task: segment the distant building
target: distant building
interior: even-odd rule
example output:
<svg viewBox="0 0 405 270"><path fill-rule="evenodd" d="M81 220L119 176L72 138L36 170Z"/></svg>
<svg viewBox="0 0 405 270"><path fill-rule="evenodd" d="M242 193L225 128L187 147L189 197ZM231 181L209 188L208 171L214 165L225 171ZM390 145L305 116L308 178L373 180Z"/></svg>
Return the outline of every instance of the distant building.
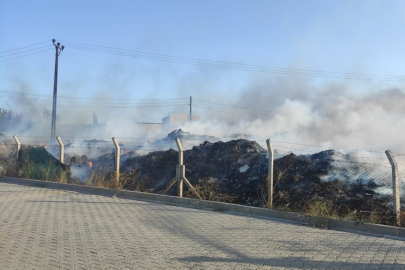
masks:
<svg viewBox="0 0 405 270"><path fill-rule="evenodd" d="M60 125L57 129L57 133L67 137L83 136L86 137L103 137L108 136L116 132L122 134L123 132L139 134L136 136L148 136L162 132L165 134L179 128L184 127L184 125L190 121L190 114L177 114L169 115L161 119L163 123L140 122L134 122L130 121L126 122L105 121L105 123L99 123L97 115L93 112L93 124L82 124L76 123ZM192 115L192 121L199 121L199 117L195 115Z"/></svg>
<svg viewBox="0 0 405 270"><path fill-rule="evenodd" d="M163 118L162 119L162 128L164 132L169 131L173 131L171 130L177 129L190 121L190 115L188 114L174 114L172 115L167 116ZM199 121L199 117L195 115L192 115L192 121Z"/></svg>

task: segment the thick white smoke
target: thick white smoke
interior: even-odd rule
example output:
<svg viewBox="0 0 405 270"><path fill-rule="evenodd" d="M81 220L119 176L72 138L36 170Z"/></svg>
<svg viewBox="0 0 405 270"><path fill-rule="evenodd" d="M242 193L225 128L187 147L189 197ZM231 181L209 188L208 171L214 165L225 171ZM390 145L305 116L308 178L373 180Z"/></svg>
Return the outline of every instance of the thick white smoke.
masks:
<svg viewBox="0 0 405 270"><path fill-rule="evenodd" d="M362 148L379 151L389 149L399 153L405 153L405 145L401 142L405 129L405 121L403 117L405 110L405 91L401 88L390 88L393 84L358 84L345 82L322 83L304 77L278 77L264 78L260 76L241 83L239 88L216 90L215 81L221 81L220 76L205 75L206 71L203 70L179 80L177 98L192 95L194 101L193 114L199 115L201 120L176 127L195 134L210 135L222 138L235 133L242 133L261 140L269 138L273 141L280 141L304 144L311 144L334 148ZM83 131L80 125L68 127L69 137L91 137L97 139L102 137L135 138L164 137L164 132L154 131L148 132L126 122L161 122L161 118L171 113L188 113L187 105L182 107L143 108L133 105L131 109L109 108L99 108L108 106L102 103L113 102L115 97L125 101L136 98L131 95L130 79L121 75L120 70L115 67L106 71L96 88L85 91L92 93L90 98L85 99L85 104L72 104L60 98L58 104L58 112L62 119L58 129L64 124L74 123L92 125L93 110L97 113L100 125L104 123L124 122L120 125L112 125L103 132L87 130ZM22 134L15 134L22 136L38 135L43 136L50 134L50 124L42 121L42 108L51 109L50 102L39 96L34 98L26 94L36 93L36 89L31 89L24 81L17 79L11 83L13 92L21 94L17 106L10 108L17 112L21 112L24 118L34 122L33 128ZM60 86L64 92L83 97L83 80L73 80ZM209 103L202 105L213 110L201 108L202 104L197 102L200 98L213 102L229 105L233 107L215 107ZM160 97L150 90L150 95L145 95L151 99ZM242 110L235 107L244 107L251 110ZM111 100L102 99L111 96Z"/></svg>
<svg viewBox="0 0 405 270"><path fill-rule="evenodd" d="M367 149L374 150L385 150L390 149L396 152L405 153L405 146L402 138L405 131L405 120L403 116L405 112L405 92L400 89L387 89L376 93L359 95L350 94L334 95L322 93L312 98L295 99L285 98L280 104L269 108L274 111L273 115L262 117L245 117L238 120L235 112L235 119L221 119L218 112L217 118L203 120L199 122L188 123L184 125L184 129L193 133L216 136L221 138L233 133L241 133L262 139L268 138L272 140L298 143L303 144L322 145L327 147Z"/></svg>

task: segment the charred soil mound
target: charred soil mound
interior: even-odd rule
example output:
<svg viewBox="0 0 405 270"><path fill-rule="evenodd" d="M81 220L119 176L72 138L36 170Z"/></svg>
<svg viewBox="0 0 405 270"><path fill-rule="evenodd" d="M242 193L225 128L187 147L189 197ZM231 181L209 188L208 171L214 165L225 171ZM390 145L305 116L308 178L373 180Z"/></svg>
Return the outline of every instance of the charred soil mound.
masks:
<svg viewBox="0 0 405 270"><path fill-rule="evenodd" d="M383 214L385 223L389 224L392 217L388 198L383 198L374 191L379 186L372 180L365 182L361 179L349 182L344 176L327 179L334 165L334 150L329 150L310 155L298 155L290 154L274 160L274 204L276 208L292 211L320 214L333 217L355 215L363 211L373 213L377 211ZM254 206L264 206L267 202L267 182L268 160L267 151L254 141L240 139L227 142L220 142L211 143L207 141L184 152L184 163L186 167L186 177L197 190L203 198ZM132 189L142 183L143 191L158 193L162 192L175 176L175 170L178 160L178 152L172 149L167 151L152 152L143 156L127 157L121 167L121 171L127 176L126 188ZM169 190L168 194L176 195L176 185ZM192 196L190 192L185 196Z"/></svg>

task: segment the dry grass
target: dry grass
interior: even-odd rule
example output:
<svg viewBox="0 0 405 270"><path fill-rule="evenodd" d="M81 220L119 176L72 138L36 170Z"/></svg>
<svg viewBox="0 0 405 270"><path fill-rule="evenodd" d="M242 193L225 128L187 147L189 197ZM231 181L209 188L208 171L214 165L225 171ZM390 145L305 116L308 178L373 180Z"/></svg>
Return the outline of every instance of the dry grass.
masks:
<svg viewBox="0 0 405 270"><path fill-rule="evenodd" d="M18 175L16 167L15 162L14 160L8 160L2 164L3 169L2 174L3 175L14 177L17 177Z"/></svg>
<svg viewBox="0 0 405 270"><path fill-rule="evenodd" d="M157 181L153 179L148 176L141 176L140 174L140 170L138 169L133 169L129 172L125 172L120 174L120 187L123 189L136 191L141 192L145 192L149 193L153 191L153 189L147 188L153 186Z"/></svg>
<svg viewBox="0 0 405 270"><path fill-rule="evenodd" d="M88 186L92 186L106 188L117 188L118 185L117 185L115 180L112 174L114 173L104 170L92 170L92 171L88 179L84 184L84 185Z"/></svg>
<svg viewBox="0 0 405 270"><path fill-rule="evenodd" d="M405 211L402 211L400 217L400 225L401 227L405 227Z"/></svg>
<svg viewBox="0 0 405 270"><path fill-rule="evenodd" d="M95 187L121 189L132 190L142 192L152 192L148 187L153 186L156 180L141 176L139 170L135 169L130 172L121 173L119 181L116 180L115 173L108 166L93 168L86 182L82 183L77 179L72 178L70 174L69 169L65 170L51 163L38 165L30 161L16 165L15 159L11 158L1 162L2 172L3 175L63 183L82 184ZM297 212L312 216L350 220L357 220L370 223L394 225L395 219L392 215L387 218L388 214L384 214L384 207L373 201L371 212L362 212L350 210L346 205L337 206L337 202L325 199L320 201L318 200L309 201ZM200 196L205 200L232 203L237 199L229 195L221 188L221 182L226 180L220 180L213 178L205 178L199 180L194 187ZM280 204L275 201L273 209L283 211L293 211L288 206L291 199L287 191L283 191L286 196L281 193L277 194L277 198L281 198L288 203ZM266 175L262 175L263 183L259 196L263 207L268 207L267 179ZM275 187L283 180L284 172L280 171L275 174ZM195 198L194 194L185 186L184 197ZM405 212L403 211L400 218L401 227L405 227Z"/></svg>
<svg viewBox="0 0 405 270"><path fill-rule="evenodd" d="M194 186L195 189L202 199L206 200L231 203L237 198L231 196L223 191L221 187L221 182L223 181L227 181L226 179L220 180L219 180L215 178L203 178L205 179L200 179ZM185 193L184 191L184 196L187 197L191 198L195 198L195 195L185 186L187 189Z"/></svg>
<svg viewBox="0 0 405 270"><path fill-rule="evenodd" d="M332 201L328 200L326 201L315 201L309 204L308 205L305 210L304 213L311 216L325 217L328 218L339 218L338 212L336 210Z"/></svg>

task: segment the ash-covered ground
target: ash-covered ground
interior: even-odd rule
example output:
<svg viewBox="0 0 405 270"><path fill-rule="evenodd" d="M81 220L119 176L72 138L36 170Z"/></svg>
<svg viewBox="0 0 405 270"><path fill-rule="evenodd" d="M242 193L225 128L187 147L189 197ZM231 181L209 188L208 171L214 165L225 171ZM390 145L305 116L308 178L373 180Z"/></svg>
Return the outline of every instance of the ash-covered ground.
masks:
<svg viewBox="0 0 405 270"><path fill-rule="evenodd" d="M334 158L334 150L329 150L310 155L302 155L298 156L291 153L274 161L274 205L296 211L301 211L309 207L312 202L317 201L331 202L339 213L348 214L353 211L375 211L377 206L381 212L390 211L389 202L389 196L377 194L376 189L385 185L372 177L353 172L355 176L362 176L356 179L349 175L338 176L331 173L337 170ZM205 142L188 150L184 151L184 163L186 167L186 177L192 184L200 189L204 194L208 192L214 199L252 206L265 206L267 199L267 189L266 180L268 169L268 152L256 142L242 139L225 142ZM162 151L152 152L146 155L127 157L121 167L122 173L130 173L136 181L144 181L146 192L161 193L175 176L175 170L178 160L178 152L174 150ZM168 193L172 195L176 195L177 190L174 186ZM338 168L340 173L344 170L349 174L353 171L346 168ZM210 186L210 193L206 190ZM356 164L355 170L359 169Z"/></svg>

